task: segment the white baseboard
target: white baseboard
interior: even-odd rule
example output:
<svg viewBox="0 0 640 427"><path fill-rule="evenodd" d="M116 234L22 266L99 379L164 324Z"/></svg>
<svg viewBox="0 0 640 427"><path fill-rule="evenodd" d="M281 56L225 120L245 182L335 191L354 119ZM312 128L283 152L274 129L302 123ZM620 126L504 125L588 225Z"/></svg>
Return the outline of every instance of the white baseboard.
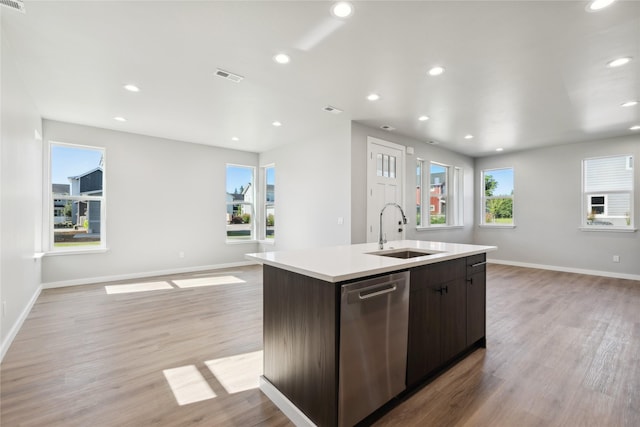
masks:
<svg viewBox="0 0 640 427"><path fill-rule="evenodd" d="M263 376L260 376L259 381L259 388L289 419L297 427L317 427L314 423L282 393Z"/></svg>
<svg viewBox="0 0 640 427"><path fill-rule="evenodd" d="M242 261L238 262L203 266L164 270L116 275L104 276L69 280L53 282L43 283L41 288L47 289L83 285L106 282L144 278L174 274L187 273L199 271L214 270L253 265L257 265L257 263L252 261Z"/></svg>
<svg viewBox="0 0 640 427"><path fill-rule="evenodd" d="M41 292L43 288L39 286L29 301L20 314L20 315L3 341L1 347L0 352L0 362L2 361L5 355L16 336L21 328L23 324L30 312Z"/></svg>
<svg viewBox="0 0 640 427"><path fill-rule="evenodd" d="M490 259L486 259L489 263L505 265L521 267L540 269L581 274L599 276L632 280L640 281L640 275L629 274L594 270L582 269L558 266L528 263L504 260Z"/></svg>

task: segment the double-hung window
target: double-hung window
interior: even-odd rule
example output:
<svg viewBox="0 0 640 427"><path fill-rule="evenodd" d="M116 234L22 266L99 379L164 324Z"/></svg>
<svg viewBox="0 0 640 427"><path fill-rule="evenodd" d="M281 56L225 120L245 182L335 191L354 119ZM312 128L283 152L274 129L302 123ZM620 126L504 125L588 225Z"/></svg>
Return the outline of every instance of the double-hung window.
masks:
<svg viewBox="0 0 640 427"><path fill-rule="evenodd" d="M435 162L428 162L418 158L416 173L416 223L419 228L450 226L463 226L462 203L463 198L462 183L463 173L461 168L454 167Z"/></svg>
<svg viewBox="0 0 640 427"><path fill-rule="evenodd" d="M102 249L106 248L105 233L106 193L105 188L105 151L101 148L50 142L49 183L50 194L49 201L49 250L55 252Z"/></svg>
<svg viewBox="0 0 640 427"><path fill-rule="evenodd" d="M274 241L275 237L275 165L270 165L263 167L264 175L263 203L264 203L263 209L264 215L264 239L270 241Z"/></svg>
<svg viewBox="0 0 640 427"><path fill-rule="evenodd" d="M254 182L255 168L248 166L236 165L228 164L226 168L226 238L227 242L251 241L255 239L254 214L254 203L255 193Z"/></svg>
<svg viewBox="0 0 640 427"><path fill-rule="evenodd" d="M634 173L633 156L627 155L592 158L583 160L582 226L586 229L633 229L633 191Z"/></svg>
<svg viewBox="0 0 640 427"><path fill-rule="evenodd" d="M489 226L514 226L514 168L502 168L500 169L489 169L481 171L482 193L482 207L481 224Z"/></svg>

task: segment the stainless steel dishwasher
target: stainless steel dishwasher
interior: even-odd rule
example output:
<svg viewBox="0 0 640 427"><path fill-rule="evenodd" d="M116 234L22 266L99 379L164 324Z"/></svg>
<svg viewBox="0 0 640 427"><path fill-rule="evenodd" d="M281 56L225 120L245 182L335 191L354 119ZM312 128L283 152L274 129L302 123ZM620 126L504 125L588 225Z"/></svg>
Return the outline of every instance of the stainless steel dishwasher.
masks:
<svg viewBox="0 0 640 427"><path fill-rule="evenodd" d="M405 271L342 285L341 294L340 328L338 426L352 426L386 403L405 389L407 349L409 292L409 272Z"/></svg>

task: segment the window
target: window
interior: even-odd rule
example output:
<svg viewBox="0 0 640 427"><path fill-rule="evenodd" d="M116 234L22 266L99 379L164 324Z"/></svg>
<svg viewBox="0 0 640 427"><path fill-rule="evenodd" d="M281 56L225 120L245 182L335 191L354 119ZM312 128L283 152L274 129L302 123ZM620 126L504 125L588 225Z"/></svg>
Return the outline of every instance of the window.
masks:
<svg viewBox="0 0 640 427"><path fill-rule="evenodd" d="M226 174L226 203L227 207L226 218L226 225L227 241L230 242L254 240L254 182L254 168L249 166L227 165Z"/></svg>
<svg viewBox="0 0 640 427"><path fill-rule="evenodd" d="M264 240L275 240L275 166L272 165L264 167L264 180L265 184L264 191L264 213L265 223Z"/></svg>
<svg viewBox="0 0 640 427"><path fill-rule="evenodd" d="M49 215L50 231L50 240L49 250L54 251L63 251L96 249L105 248L105 219L106 204L104 184L105 180L104 169L105 162L104 149L83 146L57 143L50 143L50 166L49 187L51 191Z"/></svg>
<svg viewBox="0 0 640 427"><path fill-rule="evenodd" d="M455 226L463 225L462 207L463 193L462 179L463 173L461 168L457 168L434 162L426 163L423 159L418 159L416 171L416 224L420 227ZM429 182L429 189L428 193L423 192L424 182ZM427 165L429 170L425 169Z"/></svg>
<svg viewBox="0 0 640 427"><path fill-rule="evenodd" d="M612 156L587 159L583 160L583 207L582 226L592 229L613 228L633 228L633 156Z"/></svg>
<svg viewBox="0 0 640 427"><path fill-rule="evenodd" d="M514 193L514 172L513 168L505 168L501 169L495 169L483 170L481 174L481 182L483 183L482 194L482 213L481 224L495 226L510 226L514 225L513 205Z"/></svg>

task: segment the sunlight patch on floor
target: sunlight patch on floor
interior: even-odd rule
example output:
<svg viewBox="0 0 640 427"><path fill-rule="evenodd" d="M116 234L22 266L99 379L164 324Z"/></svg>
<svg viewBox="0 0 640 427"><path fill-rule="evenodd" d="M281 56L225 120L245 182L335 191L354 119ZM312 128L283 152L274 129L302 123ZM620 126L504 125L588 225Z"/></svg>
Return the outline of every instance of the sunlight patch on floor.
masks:
<svg viewBox="0 0 640 427"><path fill-rule="evenodd" d="M229 284L246 283L245 281L234 276L220 276L218 277L207 277L203 278L183 279L173 280L173 283L177 286L181 288L188 288L201 287L223 285Z"/></svg>
<svg viewBox="0 0 640 427"><path fill-rule="evenodd" d="M179 405L181 406L205 400L211 399L216 397L216 395L202 375L194 365L189 365L181 367L164 370L163 373Z"/></svg>
<svg viewBox="0 0 640 427"><path fill-rule="evenodd" d="M259 386L259 378L263 372L263 350L254 352L236 355L229 357L206 361L205 363L228 393L231 394L258 388Z"/></svg>
<svg viewBox="0 0 640 427"><path fill-rule="evenodd" d="M109 285L105 286L106 294L113 294L130 293L151 291L158 290L175 289L169 282L163 281L165 282L153 282L139 283L116 285Z"/></svg>

